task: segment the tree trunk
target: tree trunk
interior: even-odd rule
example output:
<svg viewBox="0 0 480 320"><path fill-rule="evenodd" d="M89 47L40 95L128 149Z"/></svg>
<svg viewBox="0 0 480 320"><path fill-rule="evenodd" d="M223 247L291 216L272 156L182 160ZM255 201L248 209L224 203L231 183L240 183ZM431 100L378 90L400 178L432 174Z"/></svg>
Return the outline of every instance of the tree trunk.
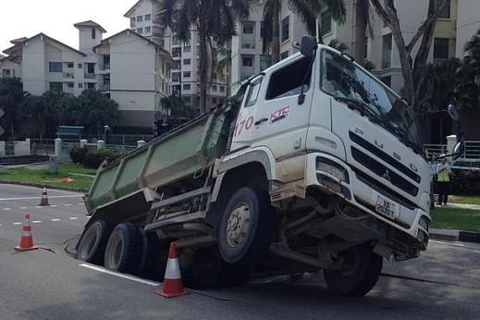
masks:
<svg viewBox="0 0 480 320"><path fill-rule="evenodd" d="M368 21L368 0L357 0L356 4L354 4L355 8L355 39L353 51L353 56L357 62L362 63L366 57L364 53L365 45L365 38L367 29Z"/></svg>
<svg viewBox="0 0 480 320"><path fill-rule="evenodd" d="M200 102L199 109L201 114L205 113L207 109L207 100L208 90L207 92L208 84L208 67L207 38L207 34L204 26L200 24L199 31L199 35L200 39L199 40L200 44L199 45L200 49L199 58L199 76Z"/></svg>
<svg viewBox="0 0 480 320"><path fill-rule="evenodd" d="M273 20L272 41L272 64L279 62L280 58L280 12L280 8L276 8Z"/></svg>

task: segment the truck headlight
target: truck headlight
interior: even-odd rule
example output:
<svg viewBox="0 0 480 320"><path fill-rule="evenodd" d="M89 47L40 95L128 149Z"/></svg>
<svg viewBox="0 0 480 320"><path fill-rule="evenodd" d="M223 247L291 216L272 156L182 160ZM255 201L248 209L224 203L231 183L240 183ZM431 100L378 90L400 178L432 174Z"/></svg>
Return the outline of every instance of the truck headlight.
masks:
<svg viewBox="0 0 480 320"><path fill-rule="evenodd" d="M349 176L347 170L333 161L330 160L322 157L317 157L317 161L316 166L317 170L326 172L335 177L347 183L349 183Z"/></svg>

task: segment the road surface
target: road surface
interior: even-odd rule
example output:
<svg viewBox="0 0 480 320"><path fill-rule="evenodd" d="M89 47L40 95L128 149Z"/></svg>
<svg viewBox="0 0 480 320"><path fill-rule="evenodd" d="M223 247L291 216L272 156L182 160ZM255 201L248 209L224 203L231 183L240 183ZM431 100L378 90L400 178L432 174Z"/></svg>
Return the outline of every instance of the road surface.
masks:
<svg viewBox="0 0 480 320"><path fill-rule="evenodd" d="M480 245L432 241L427 251L419 259L398 263L385 263L382 276L373 290L363 299L346 299L333 296L327 291L320 275L307 275L295 282L291 280L276 282L271 279L244 287L205 291L195 291L187 296L171 299L165 299L154 294L160 284L132 277L106 273L101 269L82 264L70 255L87 219L80 194L70 192L49 190L48 194L51 207L39 207L42 189L0 184L0 319L49 319L212 319L411 319L415 318L456 319L471 319L480 317L480 305L477 300L480 294ZM14 247L19 243L24 214L30 212L34 242L43 249L29 252L15 252Z"/></svg>

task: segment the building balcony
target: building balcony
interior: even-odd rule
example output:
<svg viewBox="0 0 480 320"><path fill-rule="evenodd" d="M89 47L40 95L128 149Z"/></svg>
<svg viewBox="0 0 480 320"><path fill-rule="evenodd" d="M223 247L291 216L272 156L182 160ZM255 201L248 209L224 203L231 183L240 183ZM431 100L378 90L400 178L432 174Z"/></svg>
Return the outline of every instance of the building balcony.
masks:
<svg viewBox="0 0 480 320"><path fill-rule="evenodd" d="M63 74L63 78L70 79L74 79L74 73L68 72L64 72Z"/></svg>
<svg viewBox="0 0 480 320"><path fill-rule="evenodd" d="M99 85L99 90L102 91L110 91L110 83L104 83L101 85Z"/></svg>
<svg viewBox="0 0 480 320"><path fill-rule="evenodd" d="M92 80L96 80L97 74L95 73L85 73L84 76L85 79Z"/></svg>
<svg viewBox="0 0 480 320"><path fill-rule="evenodd" d="M244 49L255 49L256 47L256 41L254 40L243 40L241 43L241 48Z"/></svg>

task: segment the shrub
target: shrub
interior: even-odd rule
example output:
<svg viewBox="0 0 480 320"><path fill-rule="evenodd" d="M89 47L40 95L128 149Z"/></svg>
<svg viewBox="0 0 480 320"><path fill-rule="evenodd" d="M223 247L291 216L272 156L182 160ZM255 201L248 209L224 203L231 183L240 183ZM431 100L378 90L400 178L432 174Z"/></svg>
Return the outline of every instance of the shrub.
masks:
<svg viewBox="0 0 480 320"><path fill-rule="evenodd" d="M82 147L78 144L76 144L70 151L70 157L73 163L78 164L82 163L88 151L86 147Z"/></svg>
<svg viewBox="0 0 480 320"><path fill-rule="evenodd" d="M86 166L86 167L95 168L95 169L99 167L106 158L108 162L112 162L121 157L124 153L114 150L102 149L100 150L88 151L84 158L82 162L82 164Z"/></svg>
<svg viewBox="0 0 480 320"><path fill-rule="evenodd" d="M455 170L454 169L451 178L451 194L460 195L478 195L480 188L480 171Z"/></svg>

